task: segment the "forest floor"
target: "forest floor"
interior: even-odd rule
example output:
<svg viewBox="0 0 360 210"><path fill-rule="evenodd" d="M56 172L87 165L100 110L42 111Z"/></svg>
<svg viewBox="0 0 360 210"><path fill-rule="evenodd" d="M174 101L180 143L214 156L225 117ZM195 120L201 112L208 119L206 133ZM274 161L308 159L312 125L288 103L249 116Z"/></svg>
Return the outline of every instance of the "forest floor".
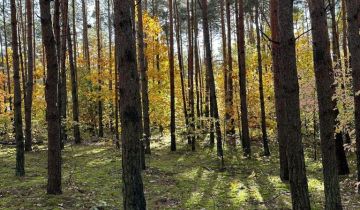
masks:
<svg viewBox="0 0 360 210"><path fill-rule="evenodd" d="M272 147L272 157L262 157L259 144L253 147L253 159L242 158L242 151L225 151L225 171L219 171L219 161L216 156L216 149L198 147L198 151L192 153L186 143L178 143L178 152L169 152L169 143L165 140L153 144L152 155L147 157L148 168L143 174L146 200L148 209L274 209L291 209L290 193L288 185L281 182L278 176L279 165L276 147ZM47 165L47 153L44 147L37 147L34 152L26 153L26 175L23 179L14 177L15 159L15 148L10 146L0 146L0 209L122 209L122 199L121 158L120 151L115 149L111 143L92 143L78 146L68 145L63 152L63 194L58 196L46 195ZM312 205L313 209L323 209L324 198L322 176L321 162L312 160L309 156L307 160L307 171ZM350 162L352 174L341 178L341 184L344 209L360 209L360 196L355 193L354 181L355 165L354 159L350 157Z"/></svg>

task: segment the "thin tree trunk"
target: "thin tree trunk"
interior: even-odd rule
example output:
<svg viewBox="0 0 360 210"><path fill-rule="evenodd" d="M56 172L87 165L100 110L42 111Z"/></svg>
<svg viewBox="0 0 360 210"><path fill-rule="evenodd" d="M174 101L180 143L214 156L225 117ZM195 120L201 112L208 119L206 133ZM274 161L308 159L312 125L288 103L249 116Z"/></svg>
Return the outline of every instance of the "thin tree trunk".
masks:
<svg viewBox="0 0 360 210"><path fill-rule="evenodd" d="M187 1L187 13L188 35L188 80L189 102L189 106L190 110L189 117L190 132L189 133L191 141L187 143L191 143L192 151L196 150L195 149L195 131L194 104L194 59L193 38L193 30L191 21L193 17L193 13L191 11L192 1L188 0Z"/></svg>
<svg viewBox="0 0 360 210"><path fill-rule="evenodd" d="M169 8L169 23L170 21L169 28L169 43L170 47L169 52L170 74L170 107L171 113L170 124L171 144L171 151L176 151L176 140L175 131L176 127L175 122L175 86L174 73L175 69L174 64L174 37L173 32L174 28L173 19L173 0L168 0Z"/></svg>
<svg viewBox="0 0 360 210"><path fill-rule="evenodd" d="M184 69L183 56L182 49L181 44L182 46L181 33L181 24L179 20L179 13L177 3L175 0L175 19L176 37L178 54L178 58L180 73L181 88L182 94L183 109L185 121L185 124L187 133L188 133L189 123L187 106L187 102L186 97L187 97L186 93L185 89L186 90L184 79ZM188 142L191 142L190 136L188 134L187 136Z"/></svg>
<svg viewBox="0 0 360 210"><path fill-rule="evenodd" d="M10 112L12 109L12 105L11 88L10 70L9 58L8 45L7 33L6 26L5 3L5 0L3 0L3 7L2 9L4 33L5 51L6 66L7 78L7 87L9 98L9 106Z"/></svg>
<svg viewBox="0 0 360 210"><path fill-rule="evenodd" d="M90 59L89 46L88 33L88 29L87 12L87 7L86 0L82 0L82 14L83 20L82 24L83 24L82 28L83 32L83 49L84 57L86 65L86 69L90 72Z"/></svg>
<svg viewBox="0 0 360 210"><path fill-rule="evenodd" d="M261 43L260 26L259 19L260 21L259 12L259 1L257 0L255 4L256 4L255 9L255 20L257 39L256 37L257 47L257 53L258 65L259 85L260 100L261 118L261 122L262 138L263 142L264 154L266 156L270 156L270 152L268 142L267 132L266 125L266 119L265 102L264 97L263 76L262 58L261 47Z"/></svg>
<svg viewBox="0 0 360 210"><path fill-rule="evenodd" d="M77 74L77 70L75 66L73 48L70 31L70 27L67 28L69 32L67 36L69 55L70 72L71 80L71 88L72 100L73 124L74 122L73 129L73 133L75 141L75 144L80 144L81 142L80 130L79 119L79 106L78 95Z"/></svg>
<svg viewBox="0 0 360 210"><path fill-rule="evenodd" d="M34 69L33 48L33 35L32 8L32 4L31 0L26 0L27 20L27 45L28 43L27 50L28 50L27 55L27 67L28 71L27 78L26 92L25 105L25 151L31 151L32 149L32 122L31 118L32 112L32 108L33 86L33 73Z"/></svg>
<svg viewBox="0 0 360 210"><path fill-rule="evenodd" d="M71 36L68 32L68 23L69 25L68 16L68 1L66 0L61 0L61 30L60 45L61 49L59 50L60 54L60 63L59 61L60 69L60 76L59 81L60 87L58 91L59 91L60 117L60 133L61 147L63 150L64 146L64 145L67 140L66 128L66 124L65 123L67 119L67 92L66 69L66 61L67 43L66 45L67 40L67 36Z"/></svg>
<svg viewBox="0 0 360 210"><path fill-rule="evenodd" d="M223 169L224 167L224 161L223 152L222 139L220 123L218 109L216 94L215 82L213 70L212 59L212 55L210 43L210 37L208 19L208 9L207 0L202 0L203 33L205 49L206 71L206 76L209 86L210 97L211 111L215 120L215 125L217 140L217 154L220 160L220 168Z"/></svg>
<svg viewBox="0 0 360 210"><path fill-rule="evenodd" d="M100 138L104 136L103 119L103 102L101 97L102 83L101 76L102 70L101 65L102 67L102 52L101 37L100 33L101 29L100 10L100 5L99 0L96 0L95 3L96 23L96 27L97 47L97 60L98 80L98 92L99 96L98 103L98 115L99 131L98 135Z"/></svg>
<svg viewBox="0 0 360 210"><path fill-rule="evenodd" d="M25 168L24 147L24 143L22 119L21 96L20 78L19 71L20 71L19 64L19 60L18 43L17 39L18 35L17 26L16 9L16 5L15 0L11 0L11 19L12 49L13 69L14 91L14 126L16 146L16 176L20 176L20 177L25 175Z"/></svg>
<svg viewBox="0 0 360 210"><path fill-rule="evenodd" d="M236 145L236 140L234 136L235 132L235 123L233 109L233 71L232 44L232 38L231 33L232 35L231 26L231 19L230 12L231 14L230 4L230 0L226 0L226 4L227 34L227 57L226 55L228 68L227 71L227 82L226 80L227 85L225 100L226 111L225 115L226 125L226 135L227 135L229 139L229 144L233 147L237 146Z"/></svg>
<svg viewBox="0 0 360 210"><path fill-rule="evenodd" d="M244 152L244 156L251 157L251 145L249 133L248 110L247 106L246 75L246 69L245 46L245 39L244 16L244 5L243 0L238 0L239 4L239 14L237 19L238 23L237 33L238 51L239 74L241 109L242 141L242 145Z"/></svg>
<svg viewBox="0 0 360 210"><path fill-rule="evenodd" d="M147 67L145 55L144 33L143 28L142 4L141 0L137 2L138 28L137 27L138 42L138 55L139 65L141 77L142 108L143 114L143 122L144 134L145 153L147 154L151 154L150 141L151 136L150 129L149 107L148 86L148 82Z"/></svg>

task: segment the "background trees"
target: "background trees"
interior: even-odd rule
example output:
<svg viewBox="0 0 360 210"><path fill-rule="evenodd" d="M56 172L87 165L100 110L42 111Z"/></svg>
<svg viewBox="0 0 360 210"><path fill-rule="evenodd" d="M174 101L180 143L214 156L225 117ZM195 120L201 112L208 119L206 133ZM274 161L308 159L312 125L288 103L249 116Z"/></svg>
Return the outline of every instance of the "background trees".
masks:
<svg viewBox="0 0 360 210"><path fill-rule="evenodd" d="M321 152L327 208L341 208L340 180L350 172L352 153L359 149L356 145L358 121L357 112L357 41L359 29L357 21L357 4L350 1L305 1L195 0L109 1L104 2L97 0L90 1L74 0L69 5L67 1L56 0L52 3L41 1L4 0L2 4L0 38L0 144L17 144L18 175L23 175L24 151L36 150L26 155L30 156L45 148L49 153L48 172L49 176L48 193L61 194L61 155L59 144L67 152L73 143L98 144L115 143L119 149L122 145L124 171L135 177L136 189L129 187L135 185L127 175L123 177L127 194L125 208L133 208L135 197L141 199L141 208L145 207L140 164L143 170L148 164L148 172L153 170L152 161L157 158L158 148L162 145L169 147L173 158L185 151L197 151L188 155L215 155L210 160L217 165L208 171L231 173L237 163L241 163L240 169L260 162L266 165L269 160L275 169L279 166L271 161L279 159L280 179L285 183L289 180L294 209L310 209L307 182L305 167L318 163L318 157ZM244 159L239 154L237 145L241 145ZM25 149L22 125L25 120ZM357 180L349 178L351 184Z"/></svg>

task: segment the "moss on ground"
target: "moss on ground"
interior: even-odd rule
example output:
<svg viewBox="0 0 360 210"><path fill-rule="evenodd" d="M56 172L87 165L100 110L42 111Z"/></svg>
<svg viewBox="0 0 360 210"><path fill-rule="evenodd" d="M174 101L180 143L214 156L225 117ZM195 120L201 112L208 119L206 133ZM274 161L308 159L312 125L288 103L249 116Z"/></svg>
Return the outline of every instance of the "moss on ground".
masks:
<svg viewBox="0 0 360 210"><path fill-rule="evenodd" d="M152 155L147 157L148 168L144 173L144 183L148 209L291 209L290 193L288 185L281 182L278 176L279 163L276 148L272 148L272 156L268 158L260 156L260 146L253 146L255 152L252 159L243 159L241 150L235 151L226 150L225 163L227 169L223 172L219 171L219 162L217 158L215 149L207 148L200 148L195 152L191 152L187 145L179 143L177 152L170 152L167 143L161 142L153 146ZM47 159L47 153L44 147L39 147L34 152L26 153L26 177L17 179L14 175L15 159L15 151L13 147L0 147L0 209L95 209L101 207L105 209L122 209L121 153L110 144L103 143L77 146L67 146L63 154L63 194L58 196L46 195ZM324 200L321 162L307 158L307 168L312 205L313 209L323 209ZM354 182L355 164L352 156L350 163L353 174L342 178L341 182L344 208L349 209L360 209L360 198L355 192Z"/></svg>

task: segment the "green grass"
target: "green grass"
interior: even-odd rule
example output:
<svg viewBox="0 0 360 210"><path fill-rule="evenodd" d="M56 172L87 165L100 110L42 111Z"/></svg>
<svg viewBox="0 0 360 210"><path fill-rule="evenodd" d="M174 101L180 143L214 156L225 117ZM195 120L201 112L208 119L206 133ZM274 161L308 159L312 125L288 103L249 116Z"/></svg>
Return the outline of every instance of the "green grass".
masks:
<svg viewBox="0 0 360 210"><path fill-rule="evenodd" d="M254 154L252 159L243 159L241 150L235 151L225 150L225 164L227 169L223 172L219 171L219 162L216 156L216 149L198 147L198 151L192 153L189 146L179 142L177 152L169 152L168 141L156 143L152 149L152 155L147 157L148 168L143 174L148 209L291 209L290 193L288 185L281 182L278 176L279 165L276 146L272 147L272 157L266 158L261 156L260 144L253 147ZM122 209L121 176L121 154L111 144L103 143L77 146L67 146L63 154L63 194L58 196L46 195L47 153L44 147L37 148L34 152L26 153L26 176L22 178L15 178L15 151L13 147L0 147L0 209L95 209L101 207L105 209ZM307 158L307 168L311 201L313 209L323 209L324 200L321 163ZM353 174L342 178L341 184L344 207L348 209L360 209L360 198L355 192L354 182L355 162L350 158L350 163Z"/></svg>

